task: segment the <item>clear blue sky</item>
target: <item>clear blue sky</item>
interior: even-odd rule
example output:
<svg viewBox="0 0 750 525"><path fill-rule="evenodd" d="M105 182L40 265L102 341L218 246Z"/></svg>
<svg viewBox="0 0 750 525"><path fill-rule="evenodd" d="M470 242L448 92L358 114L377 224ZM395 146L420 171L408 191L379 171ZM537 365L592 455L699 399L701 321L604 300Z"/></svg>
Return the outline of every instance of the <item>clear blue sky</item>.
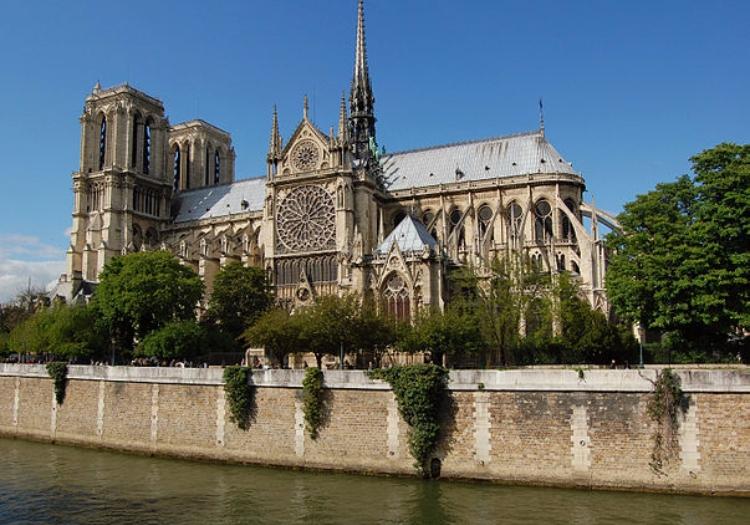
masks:
<svg viewBox="0 0 750 525"><path fill-rule="evenodd" d="M538 126L538 98L543 95L548 138L586 178L589 193L600 207L616 212L637 194L688 171L690 155L723 141L750 143L750 1L532 1L367 0L366 5L369 59L376 98L379 141L390 151L531 130ZM237 178L263 175L272 104L278 104L283 136L288 137L301 116L303 94L311 96L311 114L323 130L336 122L340 93L348 88L352 70L357 0L292 0L228 2L54 1L5 2L0 22L2 192L0 200L0 301L30 276L40 284L61 271L72 202L70 173L77 168L79 149L79 117L85 97L97 79L106 87L126 81L163 101L172 124L198 116L231 132L237 150Z"/></svg>

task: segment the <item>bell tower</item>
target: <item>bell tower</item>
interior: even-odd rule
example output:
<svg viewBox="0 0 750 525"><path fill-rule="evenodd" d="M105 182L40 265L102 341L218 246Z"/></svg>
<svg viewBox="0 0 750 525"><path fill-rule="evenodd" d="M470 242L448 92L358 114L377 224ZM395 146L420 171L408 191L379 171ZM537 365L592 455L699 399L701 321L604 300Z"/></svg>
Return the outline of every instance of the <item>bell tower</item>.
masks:
<svg viewBox="0 0 750 525"><path fill-rule="evenodd" d="M118 254L157 246L161 224L169 218L169 207L171 196L171 182L167 164L167 133L169 125L161 102L127 85L104 89L97 83L85 102L81 121L81 149L79 170L73 173L74 202L71 244L68 250L68 278L73 281L96 281L105 263Z"/></svg>

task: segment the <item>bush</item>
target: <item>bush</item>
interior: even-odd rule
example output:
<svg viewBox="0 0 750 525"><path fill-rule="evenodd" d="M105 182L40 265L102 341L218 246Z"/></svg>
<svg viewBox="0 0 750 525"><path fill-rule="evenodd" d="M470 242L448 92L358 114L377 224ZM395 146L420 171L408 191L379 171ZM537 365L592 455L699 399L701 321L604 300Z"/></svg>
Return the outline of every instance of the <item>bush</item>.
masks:
<svg viewBox="0 0 750 525"><path fill-rule="evenodd" d="M415 467L424 477L428 473L426 466L437 445L440 429L440 412L445 400L448 372L445 368L432 364L421 364L374 370L370 373L370 377L387 381L392 387L401 415L410 427L408 439L410 451L415 460Z"/></svg>
<svg viewBox="0 0 750 525"><path fill-rule="evenodd" d="M65 396L67 381L67 363L63 362L52 362L47 364L46 368L50 377L53 379L55 396L57 404L60 405L63 403Z"/></svg>
<svg viewBox="0 0 750 525"><path fill-rule="evenodd" d="M307 429L312 439L316 439L318 435L318 431L324 419L323 394L323 388L324 377L323 372L318 368L312 367L306 369L303 381L303 405L304 413Z"/></svg>
<svg viewBox="0 0 750 525"><path fill-rule="evenodd" d="M224 388L229 411L230 420L236 424L240 429L245 430L249 427L254 400L255 389L250 383L250 378L253 371L247 367L235 366L230 366L225 368L224 373Z"/></svg>
<svg viewBox="0 0 750 525"><path fill-rule="evenodd" d="M139 355L161 359L182 359L189 360L200 354L206 341L206 332L204 328L194 321L174 321L148 334L138 346L136 353Z"/></svg>

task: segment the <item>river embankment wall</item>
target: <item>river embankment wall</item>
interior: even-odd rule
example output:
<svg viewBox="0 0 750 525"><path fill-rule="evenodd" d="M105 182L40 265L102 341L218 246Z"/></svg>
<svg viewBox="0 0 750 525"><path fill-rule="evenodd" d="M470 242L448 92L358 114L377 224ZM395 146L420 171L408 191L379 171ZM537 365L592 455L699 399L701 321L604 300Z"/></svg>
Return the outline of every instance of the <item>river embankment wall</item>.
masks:
<svg viewBox="0 0 750 525"><path fill-rule="evenodd" d="M595 370L547 369L451 371L449 387L451 402L443 417L441 442L435 455L441 462L443 477L541 485L696 493L750 495L750 370L746 369L678 369L685 398L679 417L677 445L662 474L655 474L650 467L656 424L646 412L657 370ZM42 365L0 364L0 436L22 438L157 455L302 468L329 469L369 473L414 475L415 471L407 442L408 427L399 414L396 401L388 383L370 380L364 371L325 371L326 420L315 441L305 432L301 386L304 370L255 370L252 381L256 388L254 413L247 431L231 423L220 369L202 369L70 366L64 403L57 405L52 381Z"/></svg>

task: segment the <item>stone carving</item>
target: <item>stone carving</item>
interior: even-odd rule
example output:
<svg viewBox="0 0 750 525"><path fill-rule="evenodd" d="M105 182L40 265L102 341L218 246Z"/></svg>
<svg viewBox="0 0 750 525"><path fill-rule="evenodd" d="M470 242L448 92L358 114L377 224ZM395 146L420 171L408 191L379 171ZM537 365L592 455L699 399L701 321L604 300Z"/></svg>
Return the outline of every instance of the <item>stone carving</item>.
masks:
<svg viewBox="0 0 750 525"><path fill-rule="evenodd" d="M316 144L311 140L304 140L297 144L292 151L291 156L292 162L295 168L300 171L308 171L316 168L320 158L320 151Z"/></svg>

